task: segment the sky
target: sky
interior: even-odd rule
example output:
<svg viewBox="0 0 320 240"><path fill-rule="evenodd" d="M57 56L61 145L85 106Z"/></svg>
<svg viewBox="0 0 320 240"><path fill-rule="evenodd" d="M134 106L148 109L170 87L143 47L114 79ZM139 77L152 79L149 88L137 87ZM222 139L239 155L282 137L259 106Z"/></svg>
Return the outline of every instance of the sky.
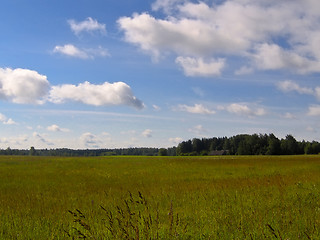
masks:
<svg viewBox="0 0 320 240"><path fill-rule="evenodd" d="M179 142L193 138L228 137L239 134L273 133L280 139L291 133L297 140L319 141L320 113L320 2L316 0L207 0L200 1L184 0L30 0L2 0L0 10L0 148L29 149L32 145L36 148L71 148L75 149L145 147L175 147Z"/></svg>

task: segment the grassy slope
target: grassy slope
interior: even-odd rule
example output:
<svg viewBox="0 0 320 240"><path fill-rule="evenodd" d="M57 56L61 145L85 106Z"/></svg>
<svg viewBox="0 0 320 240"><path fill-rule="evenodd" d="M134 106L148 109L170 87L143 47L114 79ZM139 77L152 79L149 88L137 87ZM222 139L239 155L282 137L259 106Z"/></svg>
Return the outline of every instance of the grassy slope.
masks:
<svg viewBox="0 0 320 240"><path fill-rule="evenodd" d="M111 211L122 204L124 199L128 198L128 191L136 195L139 190L145 196L151 209L158 209L163 228L170 223L170 212L178 213L183 224L188 224L186 233L178 235L178 239L225 239L320 239L320 156L271 156L181 157L106 157L84 158L24 157L1 156L0 161L0 239L66 239L65 230L70 231L71 227L77 225L67 210L80 209L86 216L86 221L90 224L93 234L97 239L102 238L101 233L107 234L106 228L101 219L106 218L99 206L101 205Z"/></svg>

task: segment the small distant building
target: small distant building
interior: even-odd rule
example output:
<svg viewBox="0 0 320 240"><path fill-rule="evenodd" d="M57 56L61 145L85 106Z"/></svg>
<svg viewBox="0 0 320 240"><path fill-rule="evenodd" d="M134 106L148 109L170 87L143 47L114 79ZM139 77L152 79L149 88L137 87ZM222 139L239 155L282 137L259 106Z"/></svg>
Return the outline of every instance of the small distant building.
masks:
<svg viewBox="0 0 320 240"><path fill-rule="evenodd" d="M208 155L213 156L218 156L227 155L229 151L230 150L212 150L214 151L210 151Z"/></svg>

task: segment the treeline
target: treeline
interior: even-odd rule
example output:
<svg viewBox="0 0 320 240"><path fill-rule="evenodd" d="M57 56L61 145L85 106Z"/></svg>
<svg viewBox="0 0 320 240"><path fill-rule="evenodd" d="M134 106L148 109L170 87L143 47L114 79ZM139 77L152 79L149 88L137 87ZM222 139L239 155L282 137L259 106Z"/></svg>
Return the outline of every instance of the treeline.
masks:
<svg viewBox="0 0 320 240"><path fill-rule="evenodd" d="M171 156L175 156L176 152L175 147L166 149L160 148L162 149L154 148L134 148L112 149L79 149L77 150L65 148L55 149L35 149L33 146L29 149L13 149L9 148L5 149L0 149L0 155L21 155L44 156L65 156L70 157L93 156L102 156L125 155L132 155L149 156L166 155Z"/></svg>
<svg viewBox="0 0 320 240"><path fill-rule="evenodd" d="M256 134L250 135L246 134L242 134L227 138L229 137L216 138L218 137L210 138L203 138L201 139L195 138L191 140L181 142L178 146L176 150L177 155L225 155L223 154L232 155L288 155L311 154L320 154L320 143L315 141L309 142L305 141L299 142L292 135L288 135L283 139L279 139L273 134Z"/></svg>
<svg viewBox="0 0 320 240"><path fill-rule="evenodd" d="M288 135L283 139L279 139L273 134L254 134L252 135L244 134L229 137L197 138L179 143L177 147L165 148L133 148L111 149L77 149L79 150L65 148L55 149L36 149L32 147L29 149L0 149L0 155L22 155L45 156L67 156L71 157L92 156L135 155L144 156L186 156L209 155L288 155L311 154L320 154L320 143L316 141L309 142L307 141L297 141L292 135Z"/></svg>

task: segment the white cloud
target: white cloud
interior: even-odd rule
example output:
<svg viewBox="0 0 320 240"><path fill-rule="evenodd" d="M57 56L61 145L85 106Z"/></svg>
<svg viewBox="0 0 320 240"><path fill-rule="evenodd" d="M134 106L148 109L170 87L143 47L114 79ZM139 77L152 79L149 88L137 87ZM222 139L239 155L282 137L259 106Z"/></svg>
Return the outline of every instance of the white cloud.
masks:
<svg viewBox="0 0 320 240"><path fill-rule="evenodd" d="M18 124L10 118L5 122L3 123L7 125L11 125Z"/></svg>
<svg viewBox="0 0 320 240"><path fill-rule="evenodd" d="M311 132L317 133L315 132L317 132L313 127L309 126L307 128L306 126L306 131Z"/></svg>
<svg viewBox="0 0 320 240"><path fill-rule="evenodd" d="M179 137L174 137L176 138L169 138L169 142L173 143L174 144L178 144L183 141L183 139Z"/></svg>
<svg viewBox="0 0 320 240"><path fill-rule="evenodd" d="M162 109L157 105L152 105L152 107L154 110L155 111L160 111Z"/></svg>
<svg viewBox="0 0 320 240"><path fill-rule="evenodd" d="M99 46L98 48L94 48L84 49L84 50L91 58L98 57L104 57L111 56L107 49L102 48L104 47Z"/></svg>
<svg viewBox="0 0 320 240"><path fill-rule="evenodd" d="M199 136L206 136L207 132L208 133L207 129L206 129L201 125L196 125L196 126L190 129L188 129L188 131Z"/></svg>
<svg viewBox="0 0 320 240"><path fill-rule="evenodd" d="M172 17L165 20L156 19L148 14L144 12L142 15L134 14L132 18L128 17L123 17L118 20L118 24L125 34L125 40L138 46L143 50L150 53L153 57L157 59L164 53L169 52L173 52L181 56L188 56L201 57L208 56L215 52L221 52L227 49L237 50L239 44L235 44L235 40L223 36L217 33L215 27L201 20L184 18L178 19Z"/></svg>
<svg viewBox="0 0 320 240"><path fill-rule="evenodd" d="M106 28L105 24L102 24L97 21L98 20L93 19L90 17L89 16L86 20L79 22L76 21L72 19L70 20L68 20L68 22L72 31L77 35L78 35L83 32L93 32L97 31L101 33L102 34L106 34Z"/></svg>
<svg viewBox="0 0 320 240"><path fill-rule="evenodd" d="M244 66L239 69L235 71L235 75L244 75L251 74L254 70L252 67Z"/></svg>
<svg viewBox="0 0 320 240"><path fill-rule="evenodd" d="M71 44L65 44L67 45L60 46L56 46L53 51L55 53L59 53L66 56L78 58L83 59L93 59L96 57L101 57L110 56L110 55L107 50L100 47L96 49L80 49Z"/></svg>
<svg viewBox="0 0 320 240"><path fill-rule="evenodd" d="M240 104L234 103L230 105L226 108L228 112L237 114L242 115L242 114L247 115L251 115L252 111L247 105Z"/></svg>
<svg viewBox="0 0 320 240"><path fill-rule="evenodd" d="M132 92L130 87L125 83L121 82L110 83L106 82L100 85L92 84L88 82L85 82L78 85L66 84L58 86L53 86L50 92L50 101L57 103L61 103L67 100L76 101L84 103L90 105L100 106L107 105L128 105L134 107L138 109L143 109L144 105L141 101L134 96Z"/></svg>
<svg viewBox="0 0 320 240"><path fill-rule="evenodd" d="M286 81L280 82L275 85L279 88L278 89L286 93L287 92L296 92L300 94L312 95L313 96L320 100L320 87L315 87L314 89L309 87L303 87L292 81L288 80Z"/></svg>
<svg viewBox="0 0 320 240"><path fill-rule="evenodd" d="M100 85L92 84L88 82L81 83L78 85L67 84L55 86L52 86L50 91L50 84L46 76L40 74L35 71L19 68L15 69L5 68L7 69L0 68L0 99L1 99L21 104L43 104L47 101L50 101L54 103L61 103L67 100L79 101L86 104L98 106L107 105L128 105L140 109L144 108L144 104L132 94L131 87L122 82L110 83L106 82ZM10 119L5 124L14 124L14 120Z"/></svg>
<svg viewBox="0 0 320 240"><path fill-rule="evenodd" d="M303 74L320 72L320 49L319 45L320 35L320 14L319 3L315 0L307 0L302 5L300 0L282 1L230 0L218 2L210 5L203 1L195 2L180 0L157 0L153 5L153 10L162 11L168 15L163 18L157 18L147 13L134 14L130 17L123 17L118 20L119 27L124 33L125 41L134 44L157 59L161 56L171 53L175 54L180 64L185 61L189 62L193 59L220 59L222 55L225 62L228 57L236 56L248 61L245 68L237 70L235 74L246 74L256 69L265 70L288 70ZM203 76L198 69L200 65L199 60L190 66L198 70L190 72L187 76ZM220 73L220 70L211 70L216 73ZM216 65L216 69L222 69Z"/></svg>
<svg viewBox="0 0 320 240"><path fill-rule="evenodd" d="M210 110L202 105L203 104L195 104L194 106L182 105L178 105L178 106L177 110L182 111L183 111L196 114L215 114L215 111L211 110Z"/></svg>
<svg viewBox="0 0 320 240"><path fill-rule="evenodd" d="M283 117L287 119L296 119L296 116L291 113L288 112L284 114Z"/></svg>
<svg viewBox="0 0 320 240"><path fill-rule="evenodd" d="M64 128L60 128L58 125L54 124L52 125L47 127L47 130L53 132L68 132L71 130Z"/></svg>
<svg viewBox="0 0 320 240"><path fill-rule="evenodd" d="M207 77L219 75L221 74L221 72L225 65L225 59L210 59L210 60L206 62L201 58L183 57L180 56L176 58L176 63L180 65L183 69L184 72L186 76L200 76Z"/></svg>
<svg viewBox="0 0 320 240"><path fill-rule="evenodd" d="M97 136L89 132L88 132L81 135L80 139L83 145L84 146L88 148L100 148L102 143L101 139Z"/></svg>
<svg viewBox="0 0 320 240"><path fill-rule="evenodd" d="M86 132L82 134L79 139L80 141L80 146L82 146L82 148L103 148L110 147L112 143L112 138L110 134L106 132L102 132L101 134L97 135L90 132Z"/></svg>
<svg viewBox="0 0 320 240"><path fill-rule="evenodd" d="M28 136L24 135L19 135L21 136L13 137L4 137L0 138L0 143L7 144L8 144L9 148L11 146L21 146L30 139L28 139Z"/></svg>
<svg viewBox="0 0 320 240"><path fill-rule="evenodd" d="M315 90L315 95L319 101L320 99L320 87L316 87Z"/></svg>
<svg viewBox="0 0 320 240"><path fill-rule="evenodd" d="M36 141L42 145L44 144L50 146L54 145L51 141L45 138L46 137L36 132L35 133L34 131L33 136L36 140Z"/></svg>
<svg viewBox="0 0 320 240"><path fill-rule="evenodd" d="M287 81L279 82L277 85L277 86L281 91L285 92L289 92L294 91L299 93L300 94L306 94L313 95L314 93L313 89L299 86L298 84L292 81L288 80Z"/></svg>
<svg viewBox="0 0 320 240"><path fill-rule="evenodd" d="M0 122L1 122L6 125L11 125L16 124L10 117L9 120L6 116L0 113Z"/></svg>
<svg viewBox="0 0 320 240"><path fill-rule="evenodd" d="M320 70L320 62L311 60L309 58L299 55L297 52L285 50L279 46L275 44L269 44L265 43L256 47L256 54L253 55L253 57L255 64L259 69L266 70L271 70L288 69L302 74L306 73L319 72Z"/></svg>
<svg viewBox="0 0 320 240"><path fill-rule="evenodd" d="M143 131L142 134L144 137L151 138L152 136L152 130L151 129L147 129Z"/></svg>
<svg viewBox="0 0 320 240"><path fill-rule="evenodd" d="M19 68L15 69L5 68L6 69L0 68L0 98L16 103L25 104L42 104L45 102L44 99L47 96L50 84L49 83L46 76L42 75L35 71L24 69Z"/></svg>
<svg viewBox="0 0 320 240"><path fill-rule="evenodd" d="M79 58L85 59L89 58L89 56L86 52L79 49L73 45L71 44L67 44L63 46L56 46L53 51L56 53L58 53L69 56Z"/></svg>
<svg viewBox="0 0 320 240"><path fill-rule="evenodd" d="M320 105L312 105L314 106L310 106L308 110L308 115L311 116L320 116Z"/></svg>
<svg viewBox="0 0 320 240"><path fill-rule="evenodd" d="M152 9L155 11L161 10L161 9L165 11L163 12L169 13L174 9L176 5L180 3L186 2L189 0L156 0L152 5Z"/></svg>
<svg viewBox="0 0 320 240"><path fill-rule="evenodd" d="M242 115L250 117L255 116L261 116L266 115L266 111L262 108L257 108L253 109L248 106L248 105L240 103L234 103L229 105L224 109L231 113L239 115Z"/></svg>
<svg viewBox="0 0 320 240"><path fill-rule="evenodd" d="M253 114L256 116L263 116L267 114L267 111L265 109L261 108L258 108L253 110Z"/></svg>

